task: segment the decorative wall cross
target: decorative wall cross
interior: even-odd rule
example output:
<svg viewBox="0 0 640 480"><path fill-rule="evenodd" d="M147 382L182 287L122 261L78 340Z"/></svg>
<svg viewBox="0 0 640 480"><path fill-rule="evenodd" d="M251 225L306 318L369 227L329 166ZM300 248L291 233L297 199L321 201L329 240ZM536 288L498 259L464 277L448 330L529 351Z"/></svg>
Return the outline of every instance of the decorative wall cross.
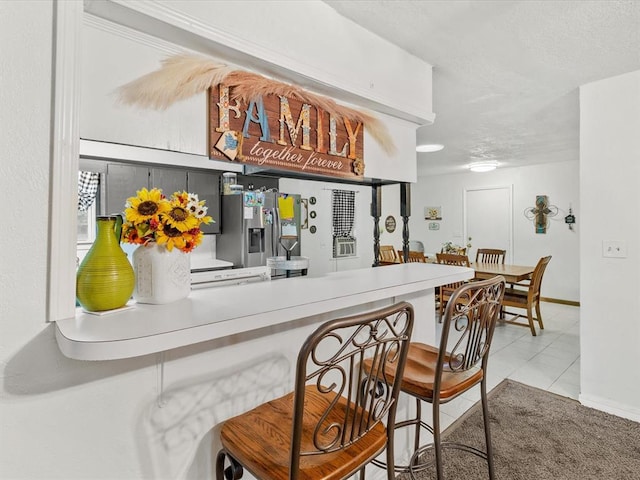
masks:
<svg viewBox="0 0 640 480"><path fill-rule="evenodd" d="M545 234L548 226L549 217L552 217L558 214L558 208L553 205L549 205L548 196L544 195L536 195L535 207L526 209L524 213L529 220L534 220L535 228L537 233Z"/></svg>

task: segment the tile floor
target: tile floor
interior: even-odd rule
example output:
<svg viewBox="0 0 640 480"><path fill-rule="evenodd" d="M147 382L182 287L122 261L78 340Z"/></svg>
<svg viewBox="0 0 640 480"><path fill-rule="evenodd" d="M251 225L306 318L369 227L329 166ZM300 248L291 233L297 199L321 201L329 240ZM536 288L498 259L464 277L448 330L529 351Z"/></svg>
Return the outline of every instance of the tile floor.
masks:
<svg viewBox="0 0 640 480"><path fill-rule="evenodd" d="M534 338L529 329L507 324L498 324L493 339L488 367L488 386L490 390L506 378L578 400L580 373L579 317L580 311L579 307L543 302L541 308L545 329L539 332ZM441 421L444 429L480 399L480 388L475 387L457 399L441 407Z"/></svg>

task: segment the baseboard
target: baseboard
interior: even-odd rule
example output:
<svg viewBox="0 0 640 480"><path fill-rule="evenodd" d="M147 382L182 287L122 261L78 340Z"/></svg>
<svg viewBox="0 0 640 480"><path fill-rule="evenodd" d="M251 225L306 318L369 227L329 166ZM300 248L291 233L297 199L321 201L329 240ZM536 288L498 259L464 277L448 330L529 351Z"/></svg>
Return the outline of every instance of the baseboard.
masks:
<svg viewBox="0 0 640 480"><path fill-rule="evenodd" d="M579 394L579 400L582 405L614 415L619 417L628 419L640 423L640 409L632 406L619 403L600 397L591 395Z"/></svg>
<svg viewBox="0 0 640 480"><path fill-rule="evenodd" d="M540 300L546 302L550 303L554 303L573 306L580 306L580 302L579 301L575 301L560 299L545 297L540 297Z"/></svg>

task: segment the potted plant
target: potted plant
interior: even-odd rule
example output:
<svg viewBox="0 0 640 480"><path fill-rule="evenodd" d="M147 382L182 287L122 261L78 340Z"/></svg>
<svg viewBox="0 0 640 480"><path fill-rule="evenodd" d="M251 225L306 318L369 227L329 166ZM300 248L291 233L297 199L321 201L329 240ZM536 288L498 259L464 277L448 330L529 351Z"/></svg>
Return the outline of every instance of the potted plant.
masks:
<svg viewBox="0 0 640 480"><path fill-rule="evenodd" d="M204 201L199 200L196 194L184 192L176 192L168 198L157 188L149 190L143 188L137 192L136 196L128 198L125 207L125 221L122 226L122 238L124 242L139 245L133 254L133 263L136 279L133 296L138 302L158 304L168 303L185 297L189 294L191 273L189 253L202 242L203 233L200 228L201 224L207 224L213 221L207 214L207 208Z"/></svg>

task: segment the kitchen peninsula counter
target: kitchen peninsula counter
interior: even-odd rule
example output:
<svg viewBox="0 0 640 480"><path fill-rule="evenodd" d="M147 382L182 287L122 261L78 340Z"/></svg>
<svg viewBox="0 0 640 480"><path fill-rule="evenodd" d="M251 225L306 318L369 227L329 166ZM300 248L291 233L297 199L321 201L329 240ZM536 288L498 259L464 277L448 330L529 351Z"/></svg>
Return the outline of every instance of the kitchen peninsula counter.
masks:
<svg viewBox="0 0 640 480"><path fill-rule="evenodd" d="M279 332L287 328L281 324L308 319L315 320L319 323L335 317L362 312L401 300L408 300L414 305L418 327L413 331L424 341L435 341L434 290L436 286L473 278L473 270L469 268L432 264L410 263L332 273L319 277L300 277L267 281L242 285L205 288L191 291L188 298L166 305L135 304L129 309L102 315L95 315L81 312L74 318L58 321L56 325L56 338L61 351L68 357L81 360L105 360L135 357L194 344L254 330L280 326ZM273 333L266 330L265 335Z"/></svg>

